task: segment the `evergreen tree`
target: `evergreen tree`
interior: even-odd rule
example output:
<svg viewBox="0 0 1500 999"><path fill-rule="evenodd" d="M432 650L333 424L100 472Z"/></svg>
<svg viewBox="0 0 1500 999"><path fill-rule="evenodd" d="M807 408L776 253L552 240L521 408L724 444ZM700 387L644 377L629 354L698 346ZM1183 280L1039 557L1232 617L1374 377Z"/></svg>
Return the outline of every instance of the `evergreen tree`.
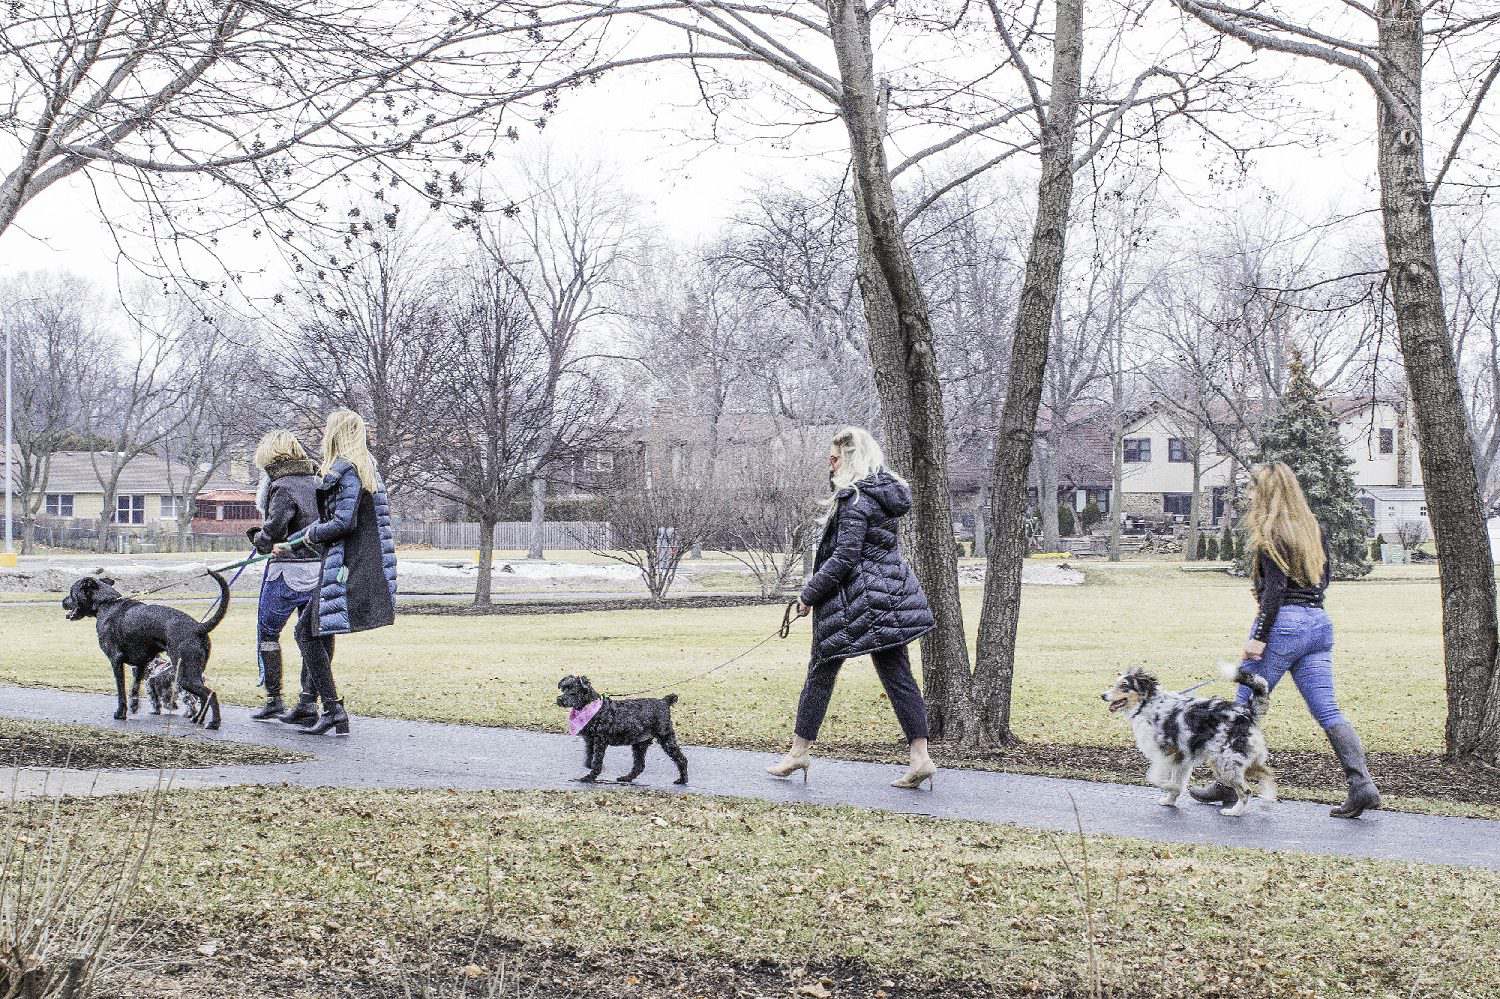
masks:
<svg viewBox="0 0 1500 999"><path fill-rule="evenodd" d="M1236 542L1236 535L1231 526L1229 517L1226 516L1221 536L1219 540L1218 549L1222 558L1226 560L1235 560L1239 557Z"/></svg>
<svg viewBox="0 0 1500 999"><path fill-rule="evenodd" d="M1206 539L1205 552L1205 556L1207 560L1215 561L1219 560L1220 554L1218 540L1210 536Z"/></svg>
<svg viewBox="0 0 1500 999"><path fill-rule="evenodd" d="M1205 534L1200 534L1198 538L1197 547L1195 558L1202 561L1208 557L1208 549L1207 542L1209 537Z"/></svg>
<svg viewBox="0 0 1500 999"><path fill-rule="evenodd" d="M1329 411L1318 401L1317 392L1299 354L1294 353L1289 366L1290 379L1278 411L1263 435L1255 463L1284 462L1294 471L1313 513L1328 538L1333 563L1331 571L1335 578L1357 578L1370 572L1367 539L1368 517L1357 499L1352 470L1353 461L1346 454Z"/></svg>

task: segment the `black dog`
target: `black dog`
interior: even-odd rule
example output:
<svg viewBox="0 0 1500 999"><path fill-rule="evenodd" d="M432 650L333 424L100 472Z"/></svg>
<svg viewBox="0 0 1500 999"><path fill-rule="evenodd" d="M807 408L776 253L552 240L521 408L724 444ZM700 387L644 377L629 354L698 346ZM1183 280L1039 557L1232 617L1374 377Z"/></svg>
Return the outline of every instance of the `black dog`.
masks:
<svg viewBox="0 0 1500 999"><path fill-rule="evenodd" d="M634 755L631 773L617 779L621 783L631 783L644 771L647 748L654 739L677 766L680 777L673 783L684 786L688 781L687 760L677 741L669 710L678 699L675 693L659 699L613 700L601 697L592 687L588 678L569 675L557 684L561 692L556 702L559 706L572 709L575 723L574 733L584 737L586 747L585 764L589 772L576 780L587 783L595 782L602 771L606 747L630 744Z"/></svg>
<svg viewBox="0 0 1500 999"><path fill-rule="evenodd" d="M201 725L208 715L207 729L218 729L222 720L217 695L204 685L204 675L211 649L209 634L224 618L229 601L229 584L217 573L210 572L220 588L219 602L213 616L201 623L182 611L128 599L114 589L114 579L88 576L75 582L62 602L69 621L94 616L99 644L111 664L116 684L118 703L114 718L121 721L127 718L124 668L128 663L134 671L129 706L131 712L138 712L141 686L147 670L157 656L164 653L175 666L180 688L197 699L198 705L192 720Z"/></svg>

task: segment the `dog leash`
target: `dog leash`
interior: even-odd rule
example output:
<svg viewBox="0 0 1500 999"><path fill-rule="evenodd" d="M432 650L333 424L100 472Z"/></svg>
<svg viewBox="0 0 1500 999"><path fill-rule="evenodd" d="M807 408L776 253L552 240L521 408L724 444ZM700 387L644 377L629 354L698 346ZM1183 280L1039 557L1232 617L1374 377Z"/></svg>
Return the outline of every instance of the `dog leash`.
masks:
<svg viewBox="0 0 1500 999"><path fill-rule="evenodd" d="M788 603L783 613L782 621L776 630L733 657L709 669L674 682L610 696L617 699L632 697L667 690L705 678L739 661L775 639L783 639L788 637L793 623L797 617L794 613L797 604L795 600Z"/></svg>
<svg viewBox="0 0 1500 999"><path fill-rule="evenodd" d="M217 573L221 574L233 569L238 570L228 582L231 587L246 568L251 564L271 558L271 554L257 555L235 563L207 569L195 575L175 580L147 589L134 592L125 596L125 599L137 599Z"/></svg>

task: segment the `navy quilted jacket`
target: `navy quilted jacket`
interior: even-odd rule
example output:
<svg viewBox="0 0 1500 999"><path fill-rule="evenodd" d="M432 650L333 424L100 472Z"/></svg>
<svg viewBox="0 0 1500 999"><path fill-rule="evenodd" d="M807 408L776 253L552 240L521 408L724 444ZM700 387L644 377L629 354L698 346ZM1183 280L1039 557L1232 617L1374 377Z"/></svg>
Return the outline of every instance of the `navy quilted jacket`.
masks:
<svg viewBox="0 0 1500 999"><path fill-rule="evenodd" d="M882 470L840 491L816 552L814 573L802 590L801 602L815 608L813 653L816 660L845 659L906 645L934 628L933 616L912 569L899 554L898 520L911 509L910 488Z"/></svg>
<svg viewBox="0 0 1500 999"><path fill-rule="evenodd" d="M321 584L315 599L315 615L319 635L343 634L381 627L394 623L397 570L393 531L386 494L382 484L372 493L362 488L355 466L339 458L317 488L320 521L308 529L304 539L324 547Z"/></svg>

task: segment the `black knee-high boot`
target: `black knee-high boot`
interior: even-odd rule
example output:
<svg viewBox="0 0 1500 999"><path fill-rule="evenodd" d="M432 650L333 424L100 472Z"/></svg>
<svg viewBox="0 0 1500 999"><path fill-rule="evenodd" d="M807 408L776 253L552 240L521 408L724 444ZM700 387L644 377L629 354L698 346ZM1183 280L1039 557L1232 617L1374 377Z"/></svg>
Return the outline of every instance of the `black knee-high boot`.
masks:
<svg viewBox="0 0 1500 999"><path fill-rule="evenodd" d="M282 653L279 649L261 649L259 654L267 697L264 706L250 716L253 720L264 721L279 717L286 709L281 697L283 669Z"/></svg>

